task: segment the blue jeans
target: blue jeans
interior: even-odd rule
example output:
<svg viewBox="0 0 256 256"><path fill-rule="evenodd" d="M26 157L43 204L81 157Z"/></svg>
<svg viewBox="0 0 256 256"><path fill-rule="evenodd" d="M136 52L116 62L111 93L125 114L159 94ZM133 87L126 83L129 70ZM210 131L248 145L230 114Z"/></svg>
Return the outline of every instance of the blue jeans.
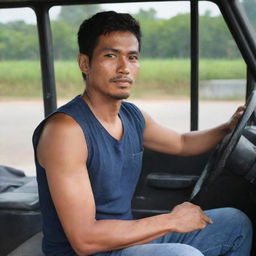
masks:
<svg viewBox="0 0 256 256"><path fill-rule="evenodd" d="M252 242L252 228L251 223L247 216L239 210L232 208L222 208L220 209L216 209L205 211L206 215L210 217L213 221L213 224L209 224L205 229L184 234L180 233L171 233L157 239L147 244L132 246L128 248L114 251L102 254L100 253L96 255L113 256L204 256L249 256Z"/></svg>

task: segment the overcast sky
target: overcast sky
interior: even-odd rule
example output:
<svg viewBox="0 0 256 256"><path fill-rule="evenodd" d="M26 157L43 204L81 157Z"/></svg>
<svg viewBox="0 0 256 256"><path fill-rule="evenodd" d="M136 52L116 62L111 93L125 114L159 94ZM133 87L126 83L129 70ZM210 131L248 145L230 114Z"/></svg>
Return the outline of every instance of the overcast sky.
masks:
<svg viewBox="0 0 256 256"><path fill-rule="evenodd" d="M113 10L121 12L128 12L132 14L137 12L141 8L145 9L154 8L157 12L157 16L161 18L168 18L174 16L179 13L184 13L189 12L189 2L159 2L155 3L151 2L144 3L140 3L108 4L103 4L101 5L104 10ZM0 9L0 22L7 22L15 20L23 20L28 23L36 23L34 12L29 8L17 8L13 9ZM219 11L217 6L211 2L206 2L204 1L199 3L199 9L200 13L204 13L206 10L210 10L213 15L218 15ZM56 19L60 10L60 7L53 7L50 11L51 18Z"/></svg>

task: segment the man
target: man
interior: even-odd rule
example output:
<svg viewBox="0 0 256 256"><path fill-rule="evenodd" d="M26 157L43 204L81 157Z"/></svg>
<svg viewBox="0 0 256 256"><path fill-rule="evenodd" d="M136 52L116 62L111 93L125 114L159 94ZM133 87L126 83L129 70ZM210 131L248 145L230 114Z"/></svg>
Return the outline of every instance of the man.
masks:
<svg viewBox="0 0 256 256"><path fill-rule="evenodd" d="M77 97L59 109L40 124L36 130L33 139L35 151L39 192L43 221L43 250L46 255L73 255L150 256L197 256L201 255L214 256L222 255L231 256L249 256L251 241L251 223L242 212L231 208L211 210L205 213L197 206L187 202L177 206L169 213L133 221L131 210L131 201L140 172L143 147L166 153L180 155L194 155L210 150L233 128L243 111L243 107L239 108L230 121L211 130L179 134L158 124L147 114L140 111L135 105L122 101L130 96L131 89L139 69L140 31L138 23L128 14L120 14L113 12L102 12L83 22L78 33L78 39L80 51L78 62L86 83L86 88L83 95Z"/></svg>

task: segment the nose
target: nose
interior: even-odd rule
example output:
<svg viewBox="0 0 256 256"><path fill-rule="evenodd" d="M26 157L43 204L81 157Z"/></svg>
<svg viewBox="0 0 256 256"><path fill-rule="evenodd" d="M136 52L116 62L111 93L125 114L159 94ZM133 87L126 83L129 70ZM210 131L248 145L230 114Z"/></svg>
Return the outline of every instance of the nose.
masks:
<svg viewBox="0 0 256 256"><path fill-rule="evenodd" d="M127 75L131 72L129 72L128 61L125 59L127 58L121 57L120 57L118 61L117 72L117 73Z"/></svg>

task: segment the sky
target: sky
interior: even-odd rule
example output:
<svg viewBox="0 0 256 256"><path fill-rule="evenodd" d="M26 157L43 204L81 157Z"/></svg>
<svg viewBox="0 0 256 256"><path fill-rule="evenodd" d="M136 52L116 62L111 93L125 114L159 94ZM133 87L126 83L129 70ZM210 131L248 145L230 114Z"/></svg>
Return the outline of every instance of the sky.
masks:
<svg viewBox="0 0 256 256"><path fill-rule="evenodd" d="M147 10L153 7L157 12L157 17L162 18L169 18L174 16L180 13L185 13L189 12L190 8L188 1L184 2L159 2L155 3L151 2L143 3L135 3L113 4L103 4L101 5L104 10L112 10L120 12L137 13L140 8ZM29 8L14 8L12 9L0 9L0 22L4 23L7 22L17 20L23 20L27 23L36 23L35 13ZM199 11L202 15L206 10L210 10L212 15L219 15L219 10L217 6L211 2L203 1L199 3ZM50 15L51 19L56 19L60 10L60 7L53 7L50 11Z"/></svg>

